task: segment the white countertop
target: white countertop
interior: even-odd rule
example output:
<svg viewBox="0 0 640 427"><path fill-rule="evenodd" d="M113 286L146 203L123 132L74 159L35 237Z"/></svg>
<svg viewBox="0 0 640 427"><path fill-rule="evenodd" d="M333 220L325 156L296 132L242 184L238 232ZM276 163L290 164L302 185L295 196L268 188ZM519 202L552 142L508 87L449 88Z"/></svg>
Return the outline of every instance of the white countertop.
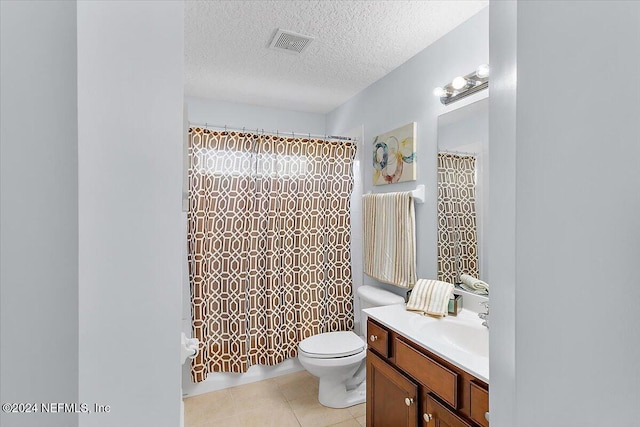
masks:
<svg viewBox="0 0 640 427"><path fill-rule="evenodd" d="M406 304L386 306L364 309L367 315L396 332L404 336L444 359L488 384L489 380L489 367L488 348L489 332L487 328L482 325L482 320L477 317L477 313L464 309L456 316L449 316L439 319L406 310Z"/></svg>

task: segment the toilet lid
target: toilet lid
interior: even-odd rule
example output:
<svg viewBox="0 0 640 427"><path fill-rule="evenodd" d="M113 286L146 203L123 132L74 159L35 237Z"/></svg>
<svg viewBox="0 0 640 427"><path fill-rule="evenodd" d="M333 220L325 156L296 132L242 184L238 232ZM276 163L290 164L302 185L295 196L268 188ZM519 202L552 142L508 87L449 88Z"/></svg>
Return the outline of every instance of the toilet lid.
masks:
<svg viewBox="0 0 640 427"><path fill-rule="evenodd" d="M329 358L346 357L361 352L365 347L365 342L357 335L350 331L335 332L323 333L309 337L300 342L299 347L301 351L312 357L321 358Z"/></svg>

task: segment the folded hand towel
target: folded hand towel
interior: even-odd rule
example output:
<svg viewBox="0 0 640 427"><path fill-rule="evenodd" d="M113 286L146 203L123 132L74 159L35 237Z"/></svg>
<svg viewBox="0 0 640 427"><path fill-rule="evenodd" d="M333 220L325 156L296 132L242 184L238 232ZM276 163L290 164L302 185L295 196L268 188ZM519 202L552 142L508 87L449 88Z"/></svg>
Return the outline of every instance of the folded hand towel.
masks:
<svg viewBox="0 0 640 427"><path fill-rule="evenodd" d="M413 288L405 309L412 311L419 311L434 316L440 317L447 316L449 300L452 294L454 288L453 284L436 280L419 279Z"/></svg>
<svg viewBox="0 0 640 427"><path fill-rule="evenodd" d="M470 275L463 274L459 277L462 283L460 284L462 288L470 292L481 295L488 295L489 291L489 286L487 283L480 280Z"/></svg>

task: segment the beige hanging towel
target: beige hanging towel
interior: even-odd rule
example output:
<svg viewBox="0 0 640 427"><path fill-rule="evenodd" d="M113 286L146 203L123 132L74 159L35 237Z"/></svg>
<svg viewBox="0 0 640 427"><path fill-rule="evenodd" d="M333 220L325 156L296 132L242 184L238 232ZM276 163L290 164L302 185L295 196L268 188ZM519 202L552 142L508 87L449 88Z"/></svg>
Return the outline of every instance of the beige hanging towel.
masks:
<svg viewBox="0 0 640 427"><path fill-rule="evenodd" d="M435 280L419 279L413 289L406 306L406 310L422 312L429 315L439 317L446 316L448 311L448 305L454 289L454 285L450 283Z"/></svg>
<svg viewBox="0 0 640 427"><path fill-rule="evenodd" d="M382 282L405 288L410 288L416 283L415 236L415 221L414 202L410 192L396 192L398 193L368 194L363 196L363 230L364 234L363 243L365 253L364 260L364 272L369 276Z"/></svg>

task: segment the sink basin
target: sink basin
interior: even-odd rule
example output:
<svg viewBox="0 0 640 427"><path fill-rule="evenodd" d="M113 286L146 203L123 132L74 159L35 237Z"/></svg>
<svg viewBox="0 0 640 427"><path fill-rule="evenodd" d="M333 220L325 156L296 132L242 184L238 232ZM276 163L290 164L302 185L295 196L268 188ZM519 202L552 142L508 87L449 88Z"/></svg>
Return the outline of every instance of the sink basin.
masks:
<svg viewBox="0 0 640 427"><path fill-rule="evenodd" d="M481 326L479 327L446 319L439 322L428 325L425 329L425 333L432 334L435 338L443 341L463 352L483 357L489 357L489 337L488 328Z"/></svg>
<svg viewBox="0 0 640 427"><path fill-rule="evenodd" d="M489 358L489 330L472 316L466 316L458 318L453 317L449 317L442 319L432 319L421 316L416 316L411 323L411 328L414 335L425 342L440 343L469 355Z"/></svg>

